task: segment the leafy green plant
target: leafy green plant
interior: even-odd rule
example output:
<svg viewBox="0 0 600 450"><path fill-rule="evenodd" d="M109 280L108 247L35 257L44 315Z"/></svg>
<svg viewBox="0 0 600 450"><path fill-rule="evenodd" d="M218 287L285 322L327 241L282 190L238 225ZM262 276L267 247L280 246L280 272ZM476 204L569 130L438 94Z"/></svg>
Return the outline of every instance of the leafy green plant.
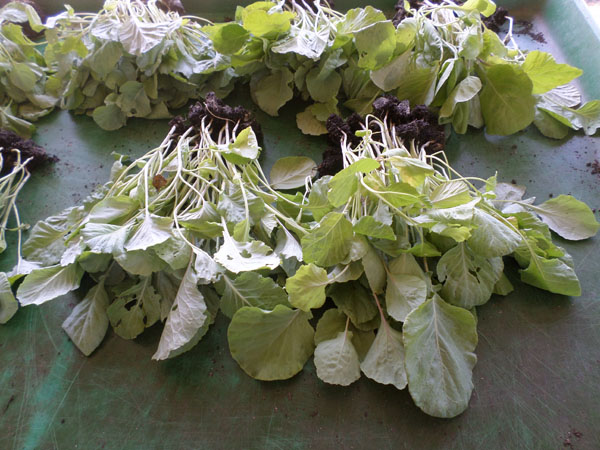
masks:
<svg viewBox="0 0 600 450"><path fill-rule="evenodd" d="M522 281L554 293L577 296L582 292L569 255L552 241L550 229L568 239L584 239L595 235L600 226L587 206L572 197L562 195L537 205L524 197L525 188L488 179L460 176L439 152L429 155L413 146L406 148L386 121L368 115L357 145L341 142L345 168L336 175L313 179L316 165L304 156L278 160L267 178L257 160L260 150L253 129L240 127L239 122L211 114L208 106L203 116L195 115L193 127L182 127L178 121L160 146L131 163L118 156L108 183L79 206L35 224L16 267L5 278L16 286L20 305L41 304L77 288L86 272L95 283L62 326L80 350L88 356L101 342L110 325L121 338L132 339L160 320L165 324L154 359L163 360L189 350L204 336L219 311L232 319L227 332L231 355L245 372L259 380L287 379L298 373L313 354L318 377L330 384L349 385L363 374L377 382L409 390L416 404L429 415L451 418L466 409L473 387L472 377L477 339L475 308L487 302L493 294L507 295L513 288L504 272L504 257L512 256L521 267ZM313 321L313 313L322 309L328 296L335 306Z"/></svg>
<svg viewBox="0 0 600 450"><path fill-rule="evenodd" d="M17 121L19 117L31 120L49 111L60 97L59 107L91 115L101 127L110 131L124 126L128 117L167 118L171 111L213 90L224 98L237 83L248 83L253 100L265 112L276 117L281 107L297 97L312 103L296 117L298 126L304 133L316 135L327 133L324 124L329 115L348 110L364 114L371 112L373 100L385 92L410 101L411 105L426 104L439 109L440 122L451 124L457 133L465 133L468 127L485 128L491 134L510 135L534 123L546 137L564 138L570 128L594 134L600 124L600 101L591 101L576 109L582 98L570 82L582 74L581 70L556 62L550 54L541 51L523 52L512 37L512 21L504 39L486 27L481 17L494 13L495 5L491 0L469 1L459 6L449 1L439 5L425 4L395 27L382 12L370 7L352 9L343 15L318 1L309 8L296 3L261 1L237 9L233 22L217 23L160 10L153 1L108 0L97 14L77 13L69 6L64 13L49 19L43 27L30 16L30 23L37 29L44 28L47 42L43 58L14 24L6 23L4 35L23 55L18 59L7 59L3 67L17 83L18 102L28 99L27 107L4 107L4 122L11 122L23 132L30 132L29 124ZM5 23L21 6L8 5L0 16Z"/></svg>
<svg viewBox="0 0 600 450"><path fill-rule="evenodd" d="M29 121L34 121L52 111L57 101L57 97L50 94L47 86L49 71L43 56L32 41L23 34L22 27L10 22L28 22L34 31L39 31L43 29L39 16L31 6L24 3L12 2L0 9L0 128L11 130L22 136L30 137L34 130L33 125Z"/></svg>

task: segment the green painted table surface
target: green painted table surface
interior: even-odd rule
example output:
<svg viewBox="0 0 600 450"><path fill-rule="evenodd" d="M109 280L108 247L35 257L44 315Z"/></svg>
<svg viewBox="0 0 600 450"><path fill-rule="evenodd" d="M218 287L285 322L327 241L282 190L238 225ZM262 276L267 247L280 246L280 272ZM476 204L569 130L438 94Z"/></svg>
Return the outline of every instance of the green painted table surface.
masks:
<svg viewBox="0 0 600 450"><path fill-rule="evenodd" d="M160 364L150 359L159 341L160 326L152 327L136 340L126 342L110 332L101 346L89 359L80 354L61 329L62 322L82 294L78 292L41 306L22 308L10 323L0 327L0 449L86 449L107 448L182 449L186 448L303 449L353 448L402 449L445 448L558 449L570 443L575 449L600 449L600 238L577 243L560 242L573 255L584 293L579 299L553 295L516 281L516 267L511 268L516 291L507 297L495 297L479 310L478 362L474 372L475 389L467 412L452 420L430 418L415 407L408 393L374 383L364 377L346 389L318 381L311 361L295 378L280 382L260 382L247 377L229 355L226 338L227 320L221 317L209 333L191 352ZM139 156L159 143L167 130L166 121L132 120L119 132L103 132L87 117L76 117L67 112L55 112L40 122L35 140L62 159L55 166L33 176L19 199L23 219L31 224L78 202L109 175L112 151ZM561 141L547 140L532 128L510 137L490 137L480 131L459 137L452 135L448 143L448 158L465 175L491 176L497 170L501 179L522 184L541 201L560 193L572 193L595 209L600 207L600 178L586 165L600 157L599 140L578 134ZM534 20L534 31L542 31L548 43L542 45L524 36L516 36L522 47L548 49L560 59L585 69L580 85L587 99L600 98L600 51L597 32L583 14L579 0L503 2L517 18ZM318 160L325 140L303 136L295 128L295 114L303 105L288 105L276 119L257 112L266 134L264 163L268 169L279 156L304 153ZM195 4L217 18L233 14L233 0L204 0ZM231 104L239 102L255 110L243 85L228 99ZM0 270L9 269L15 261L14 245L0 258ZM98 1L72 2L77 9L94 9ZM337 1L339 8L359 5L359 1ZM391 9L391 1L378 1L375 6Z"/></svg>

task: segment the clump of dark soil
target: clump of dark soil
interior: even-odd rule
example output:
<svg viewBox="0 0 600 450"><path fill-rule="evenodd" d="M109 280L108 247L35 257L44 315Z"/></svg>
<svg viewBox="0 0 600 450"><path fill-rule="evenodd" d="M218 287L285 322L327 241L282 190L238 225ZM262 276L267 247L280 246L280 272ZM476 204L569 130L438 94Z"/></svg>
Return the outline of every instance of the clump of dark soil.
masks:
<svg viewBox="0 0 600 450"><path fill-rule="evenodd" d="M505 7L497 7L495 13L488 17L483 17L482 19L487 28L495 32L499 31L501 26L507 21L508 11ZM395 14L392 20L395 26L396 26L409 15L408 11L404 8L404 0L399 0L395 7ZM409 0L409 2L411 9L417 9L424 5L424 0ZM441 4L443 0L429 0L435 4ZM457 0L454 2L459 5L465 1Z"/></svg>
<svg viewBox="0 0 600 450"><path fill-rule="evenodd" d="M391 95L384 95L373 102L373 115L387 122L389 126L407 145L414 141L416 147L424 147L430 154L444 149L445 145L445 138L444 127L438 124L437 114L424 105L417 105L411 109L408 100L402 101ZM323 161L319 167L319 176L333 175L343 168L342 154L340 144L344 139L352 147L360 144L361 138L356 136L355 132L365 128L365 122L362 117L355 113L345 120L336 115L330 116L326 125L328 132L329 147L323 154ZM372 129L377 132L377 128Z"/></svg>
<svg viewBox="0 0 600 450"><path fill-rule="evenodd" d="M19 150L21 154L21 161L23 162L28 159L32 158L27 165L27 169L31 172L48 163L59 161L57 157L47 154L44 149L31 140L22 138L14 132L5 130L0 130L0 144L3 161L2 169L0 174L3 175L11 171L17 160L17 153L11 150L15 149Z"/></svg>
<svg viewBox="0 0 600 450"><path fill-rule="evenodd" d="M175 126L175 135L183 134L191 125L199 129L203 122L208 123L212 122L212 136L215 141L221 129L227 125L232 128L237 125L238 132L248 127L252 128L258 140L262 140L262 131L260 125L256 120L251 112L241 106L237 106L233 107L226 104L212 92L206 94L205 101L199 101L192 105L190 107L186 118L179 116L174 117L169 123L171 127Z"/></svg>

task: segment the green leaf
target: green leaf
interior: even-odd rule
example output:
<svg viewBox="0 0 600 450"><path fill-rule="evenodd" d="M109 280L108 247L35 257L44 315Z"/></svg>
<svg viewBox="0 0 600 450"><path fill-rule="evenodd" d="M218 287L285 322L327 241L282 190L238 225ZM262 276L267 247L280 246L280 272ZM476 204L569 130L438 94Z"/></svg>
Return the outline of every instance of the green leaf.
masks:
<svg viewBox="0 0 600 450"><path fill-rule="evenodd" d="M231 355L246 373L256 379L263 380L280 380L290 378L299 372L313 352L314 348L314 330L308 322L309 314L298 310L294 310L278 304L273 311L264 311L256 307L244 307L237 311L228 327L228 339Z"/></svg>
<svg viewBox="0 0 600 450"><path fill-rule="evenodd" d="M455 107L458 103L466 102L472 99L476 95L478 94L481 89L481 82L479 78L475 76L469 76L464 79L455 87L441 107L439 115L440 118L449 117L453 114Z"/></svg>
<svg viewBox="0 0 600 450"><path fill-rule="evenodd" d="M491 16L496 10L496 5L493 1L489 0L468 0L458 8L467 11L477 11L484 16L487 17Z"/></svg>
<svg viewBox="0 0 600 450"><path fill-rule="evenodd" d="M394 319L398 321L404 322L409 313L425 302L428 294L427 280L422 270L414 258L411 254L404 254L399 257L391 261L387 273L387 288L385 297L388 314Z"/></svg>
<svg viewBox="0 0 600 450"><path fill-rule="evenodd" d="M237 135L233 143L229 144L227 151L223 152L223 157L232 163L240 165L245 164L256 159L261 151L255 134L251 127L247 127Z"/></svg>
<svg viewBox="0 0 600 450"><path fill-rule="evenodd" d="M182 25L180 20L161 21L155 20L142 21L132 14L121 23L118 30L118 37L126 52L132 55L140 56L149 51Z"/></svg>
<svg viewBox="0 0 600 450"><path fill-rule="evenodd" d="M349 254L353 235L352 229L352 225L342 213L331 212L322 218L318 226L302 237L301 242L303 253L303 258L306 263L313 263L322 267L329 267L344 261Z"/></svg>
<svg viewBox="0 0 600 450"><path fill-rule="evenodd" d="M359 220L353 227L355 233L376 238L391 240L396 240L396 236L391 226L381 223L371 216L362 216Z"/></svg>
<svg viewBox="0 0 600 450"><path fill-rule="evenodd" d="M276 161L271 169L269 178L273 189L290 189L302 187L304 186L307 178L311 178L315 174L317 165L311 158L301 156L283 157Z"/></svg>
<svg viewBox="0 0 600 450"><path fill-rule="evenodd" d="M319 120L315 115L309 105L305 110L301 112L296 115L296 122L297 126L303 134L309 135L316 136L327 134L327 130L324 123Z"/></svg>
<svg viewBox="0 0 600 450"><path fill-rule="evenodd" d="M293 81L293 75L291 71L285 67L270 74L251 84L251 93L254 100L263 111L272 116L278 116L278 112L280 108L293 98L293 91L290 85Z"/></svg>
<svg viewBox="0 0 600 450"><path fill-rule="evenodd" d="M323 341L318 344L314 352L314 363L316 368L317 376L326 383L347 386L360 378L360 366L359 357L352 343L352 332L340 332L335 338Z"/></svg>
<svg viewBox="0 0 600 450"><path fill-rule="evenodd" d="M404 389L407 384L407 380L405 366L405 354L402 333L391 328L387 322L382 322L381 326L378 330L374 341L373 342L360 366L363 373L368 377L381 384L391 384L400 390Z"/></svg>
<svg viewBox="0 0 600 450"><path fill-rule="evenodd" d="M409 101L411 105L416 105L423 104L428 105L433 101L435 90L435 83L437 79L438 69L439 66L437 64L432 67L420 67L412 66L407 71L405 76L401 79L395 94L400 99L405 99Z"/></svg>
<svg viewBox="0 0 600 450"><path fill-rule="evenodd" d="M371 71L370 76L371 81L379 88L384 91L388 92L398 88L402 84L402 80L411 68L410 63L413 52L407 51L402 54L380 69Z"/></svg>
<svg viewBox="0 0 600 450"><path fill-rule="evenodd" d="M288 11L269 13L266 11L259 9L250 10L246 9L242 15L243 27L256 37L263 37L267 39L272 39L283 33L287 32L291 26L291 20L295 17L294 13Z"/></svg>
<svg viewBox="0 0 600 450"><path fill-rule="evenodd" d="M526 58L521 67L529 77L533 83L533 94L541 94L549 91L559 86L564 85L583 74L582 70L571 66L567 64L558 64L552 55L541 51L535 50L528 53Z"/></svg>
<svg viewBox="0 0 600 450"><path fill-rule="evenodd" d="M527 269L520 271L522 281L539 288L558 294L570 296L581 296L581 286L573 268L560 259L545 259L535 254L531 254L531 260Z"/></svg>
<svg viewBox="0 0 600 450"><path fill-rule="evenodd" d="M108 41L103 42L101 46L93 51L86 59L86 63L90 68L101 80L105 80L110 73L114 70L123 55L123 51L121 45L117 42L108 40Z"/></svg>
<svg viewBox="0 0 600 450"><path fill-rule="evenodd" d="M381 21L361 29L355 33L355 45L359 55L358 67L365 69L372 70L380 68L387 64L393 55L396 45L395 28L391 21Z"/></svg>
<svg viewBox="0 0 600 450"><path fill-rule="evenodd" d="M115 261L127 272L134 275L149 276L153 273L162 270L166 268L166 263L162 260L150 249L146 250L127 251L114 256Z"/></svg>
<svg viewBox="0 0 600 450"><path fill-rule="evenodd" d="M101 343L108 329L109 321L107 314L107 310L109 303L109 297L104 286L104 281L102 281L90 289L82 301L76 305L71 313L63 323L62 327L73 342L85 356L89 356Z"/></svg>
<svg viewBox="0 0 600 450"><path fill-rule="evenodd" d="M487 132L491 134L502 135L512 134L523 129L533 122L535 112L535 99L532 94L533 84L527 75L520 67L507 64L492 65L485 73L485 85L480 95L481 109L486 125Z"/></svg>
<svg viewBox="0 0 600 450"><path fill-rule="evenodd" d="M143 83L135 81L128 81L119 87L120 94L116 102L117 106L119 106L124 114L129 117L144 117L150 114L152 110L150 103L150 100L146 94Z"/></svg>
<svg viewBox="0 0 600 450"><path fill-rule="evenodd" d="M534 120L534 124L543 135L555 139L563 139L568 135L570 127L564 124L545 111L538 108L537 107Z"/></svg>
<svg viewBox="0 0 600 450"><path fill-rule="evenodd" d="M349 199L358 190L358 179L357 174L361 173L366 174L380 167L380 163L371 158L362 158L339 172L329 181L329 189L327 196L329 201L332 206L337 207L344 205Z"/></svg>
<svg viewBox="0 0 600 450"><path fill-rule="evenodd" d="M126 216L128 216L138 209L139 205L137 201L127 196L116 196L106 198L97 203L91 210L88 217L89 222L104 223L109 223Z"/></svg>
<svg viewBox="0 0 600 450"><path fill-rule="evenodd" d="M156 360L168 359L176 354L180 354L182 348L190 349L189 344L208 320L209 315L204 297L198 288L197 281L192 264L190 264L187 269L179 287L162 333L158 348L152 358Z"/></svg>
<svg viewBox="0 0 600 450"><path fill-rule="evenodd" d="M465 182L456 180L452 180L441 184L438 186L430 193L429 198L434 208L441 209L455 207L470 202L472 198L469 193L469 189Z"/></svg>
<svg viewBox="0 0 600 450"><path fill-rule="evenodd" d="M83 275L83 271L77 263L64 267L57 265L34 270L27 276L17 290L17 298L22 306L33 304L38 305L63 295L79 287L81 279Z"/></svg>
<svg viewBox="0 0 600 450"><path fill-rule="evenodd" d="M233 273L237 273L265 268L273 269L279 266L281 261L277 255L265 244L259 241L254 241L241 243L234 240L229 233L224 224L223 231L224 242L214 256L214 260Z"/></svg>
<svg viewBox="0 0 600 450"><path fill-rule="evenodd" d="M471 249L479 255L488 258L509 255L518 247L522 239L520 234L492 215L477 208L474 208L473 223L476 227L471 233L471 237L467 241Z"/></svg>
<svg viewBox="0 0 600 450"><path fill-rule="evenodd" d="M130 228L129 226L116 225L88 222L81 231L82 238L92 252L97 253L120 254L123 250Z"/></svg>
<svg viewBox="0 0 600 450"><path fill-rule="evenodd" d="M449 302L467 309L486 303L491 296L495 284L499 280L503 270L502 258L486 258L474 253L465 243L460 243L441 256L436 268L439 281L443 283L441 293Z"/></svg>
<svg viewBox="0 0 600 450"><path fill-rule="evenodd" d="M31 92L34 90L38 77L28 64L20 62L14 62L10 68L10 70L8 73L8 78L13 85L25 92Z"/></svg>
<svg viewBox="0 0 600 450"><path fill-rule="evenodd" d="M133 339L143 332L145 327L150 327L160 319L160 297L151 283L151 277L142 277L140 281L129 288L119 293L114 302L108 307L107 312L110 322L115 332L124 339Z"/></svg>
<svg viewBox="0 0 600 450"><path fill-rule="evenodd" d="M336 308L332 308L325 311L318 321L314 338L315 345L317 345L324 341L334 339L339 333L344 331L346 327L347 317L343 312Z"/></svg>
<svg viewBox="0 0 600 450"><path fill-rule="evenodd" d="M386 272L384 263L378 253L370 244L366 253L362 258L362 263L366 277L372 292L376 294L383 293L386 283Z"/></svg>
<svg viewBox="0 0 600 450"><path fill-rule="evenodd" d="M575 129L583 129L586 135L590 136L596 133L600 125L600 100L594 100L586 103L578 109L571 108L560 105L549 106L545 103L538 106L565 125Z"/></svg>
<svg viewBox="0 0 600 450"><path fill-rule="evenodd" d="M240 185L228 182L225 189L219 196L219 200L217 206L217 211L228 223L239 223L245 220L249 219L251 225L259 222L265 211L265 206L263 200L252 193L250 193L246 187L244 193ZM200 217L209 219L216 222L221 221L217 214L208 207L207 211L202 211Z"/></svg>
<svg viewBox="0 0 600 450"><path fill-rule="evenodd" d="M0 324L4 324L14 316L18 309L18 303L12 291L10 283L5 272L0 272Z"/></svg>
<svg viewBox="0 0 600 450"><path fill-rule="evenodd" d="M100 106L94 109L92 116L95 122L103 129L109 131L117 130L126 124L126 116L120 108L115 104L109 104L111 105Z"/></svg>
<svg viewBox="0 0 600 450"><path fill-rule="evenodd" d="M319 221L334 208L332 206L329 202L327 194L329 183L332 177L327 175L320 178L315 182L313 184L308 197L309 202L307 208L314 216L315 220Z"/></svg>
<svg viewBox="0 0 600 450"><path fill-rule="evenodd" d="M473 389L472 370L476 362L476 357L473 352L477 344L476 322L474 316L467 310L447 304L438 295L434 296L409 315L403 327L403 333L405 352L405 362L409 391L416 405L427 414L437 417L446 418L455 417L466 409Z"/></svg>
<svg viewBox="0 0 600 450"><path fill-rule="evenodd" d="M410 157L394 156L388 159L391 165L399 171L402 181L415 188L421 186L424 182L426 178L433 175L434 171L433 167L419 159Z"/></svg>
<svg viewBox="0 0 600 450"><path fill-rule="evenodd" d="M600 224L596 220L594 214L586 204L569 195L559 195L559 196L548 200L540 205L531 205L528 207L541 217L542 221L563 238L571 240L582 240L594 236L600 228Z"/></svg>
<svg viewBox="0 0 600 450"><path fill-rule="evenodd" d="M221 23L202 27L202 31L207 34L210 38L216 51L223 54L229 55L235 53L242 48L249 36L248 31L238 23L231 22L227 23Z"/></svg>
<svg viewBox="0 0 600 450"><path fill-rule="evenodd" d="M286 289L289 295L289 300L292 305L304 311L308 311L313 308L317 308L322 307L326 299L325 288L329 283L329 279L325 270L312 264L302 265L296 272L294 276L290 277L286 280Z"/></svg>
<svg viewBox="0 0 600 450"><path fill-rule="evenodd" d="M272 310L278 305L288 305L288 298L285 291L270 278L262 276L255 272L246 272L233 279L224 274L217 285L217 290L221 297L221 302L220 306L221 310L227 317L232 318L239 309L245 306L259 307L263 310Z"/></svg>
<svg viewBox="0 0 600 450"><path fill-rule="evenodd" d="M337 283L332 286L328 293L338 308L346 314L357 328L362 329L361 326L370 322L378 316L378 310L376 306L371 293L358 282L347 282L345 283Z"/></svg>
<svg viewBox="0 0 600 450"><path fill-rule="evenodd" d="M158 216L153 214L146 214L142 221L129 238L124 248L128 251L144 250L150 247L163 243L172 236L172 225L173 221L171 218Z"/></svg>

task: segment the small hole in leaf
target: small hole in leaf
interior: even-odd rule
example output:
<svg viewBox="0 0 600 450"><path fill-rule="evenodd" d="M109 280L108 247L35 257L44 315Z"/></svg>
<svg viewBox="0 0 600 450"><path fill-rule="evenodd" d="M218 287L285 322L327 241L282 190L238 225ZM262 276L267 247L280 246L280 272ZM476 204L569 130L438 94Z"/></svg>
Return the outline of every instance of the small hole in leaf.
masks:
<svg viewBox="0 0 600 450"><path fill-rule="evenodd" d="M133 299L125 304L124 307L126 310L130 311L136 304L137 303L135 299Z"/></svg>

